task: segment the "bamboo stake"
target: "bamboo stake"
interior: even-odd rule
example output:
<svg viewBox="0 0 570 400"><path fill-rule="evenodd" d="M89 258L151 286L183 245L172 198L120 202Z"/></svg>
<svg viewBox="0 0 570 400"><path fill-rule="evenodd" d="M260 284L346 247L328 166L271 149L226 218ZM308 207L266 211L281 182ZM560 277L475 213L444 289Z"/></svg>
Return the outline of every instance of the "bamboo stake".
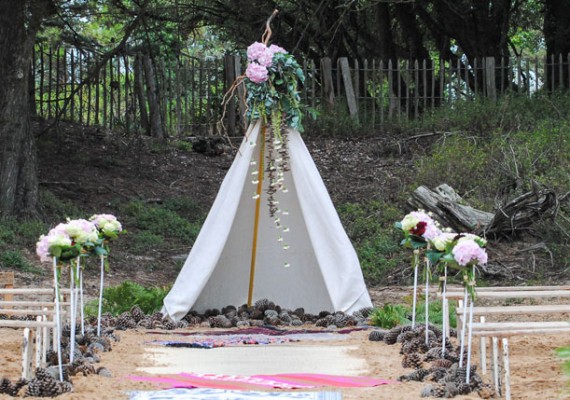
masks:
<svg viewBox="0 0 570 400"><path fill-rule="evenodd" d="M472 350L472 341L473 327L472 329L473 321L473 302L474 304L473 298L470 298L470 304L469 321L469 325L468 330L469 328L468 341L468 356L466 366L466 383L470 383L470 370Z"/></svg>
<svg viewBox="0 0 570 400"><path fill-rule="evenodd" d="M486 347L486 338L484 337L480 337L480 353L481 373L485 376L487 372ZM485 323L485 317L481 315L480 320L481 323Z"/></svg>
<svg viewBox="0 0 570 400"><path fill-rule="evenodd" d="M78 261L77 272L78 277L79 275L79 284L80 306L81 328L81 334L85 336L85 327L84 322L85 318L84 313L84 301L83 284L83 280L82 267L81 269Z"/></svg>
<svg viewBox="0 0 570 400"><path fill-rule="evenodd" d="M261 137L259 140L259 170L256 194L256 199L254 223L252 245L250 275L248 297L248 306L252 306L253 290L255 274L256 260L260 212L262 188L264 173L264 153L265 143L266 125L262 124L260 133Z"/></svg>

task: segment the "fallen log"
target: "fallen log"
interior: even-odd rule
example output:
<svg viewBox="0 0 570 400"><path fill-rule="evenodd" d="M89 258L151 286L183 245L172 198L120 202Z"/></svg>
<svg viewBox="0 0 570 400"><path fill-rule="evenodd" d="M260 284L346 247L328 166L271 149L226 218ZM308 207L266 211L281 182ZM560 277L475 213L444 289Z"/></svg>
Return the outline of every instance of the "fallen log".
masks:
<svg viewBox="0 0 570 400"><path fill-rule="evenodd" d="M413 208L425 210L434 214L435 218L443 225L451 228L457 232L471 232L487 225L493 219L494 214L475 209L467 205L460 204L461 199L449 185L440 185L437 193L422 185L416 189L408 200L408 204Z"/></svg>
<svg viewBox="0 0 570 400"><path fill-rule="evenodd" d="M417 187L408 200L408 204L414 209L423 209L432 213L437 220L443 225L451 228L457 232L471 232L487 236L493 236L502 235L513 236L529 230L534 223L554 216L558 208L558 200L554 191L547 188L539 188L535 185L533 190L514 199L499 207L495 213L491 213L479 210L462 203L463 201L450 186L445 184L437 187L435 192L424 186Z"/></svg>

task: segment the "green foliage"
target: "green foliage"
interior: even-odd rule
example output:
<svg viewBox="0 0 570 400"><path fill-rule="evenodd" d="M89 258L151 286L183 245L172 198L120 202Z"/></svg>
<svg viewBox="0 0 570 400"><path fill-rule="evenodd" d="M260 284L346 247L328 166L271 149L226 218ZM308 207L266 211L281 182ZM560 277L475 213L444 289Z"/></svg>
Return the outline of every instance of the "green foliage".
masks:
<svg viewBox="0 0 570 400"><path fill-rule="evenodd" d="M357 252L366 282L372 285L385 281L391 270L407 260L409 254L399 246L399 238L398 233L393 227L393 221L401 217L401 211L393 206L377 200L372 200L363 204L348 203L339 207L338 212L347 233Z"/></svg>
<svg viewBox="0 0 570 400"><path fill-rule="evenodd" d="M8 250L6 251L0 252L0 267L4 269L13 269L18 270L22 272L30 272L36 274L43 274L44 272L33 265L24 257L20 251L16 250Z"/></svg>
<svg viewBox="0 0 570 400"><path fill-rule="evenodd" d="M41 221L37 220L25 220L19 221L15 218L6 218L0 220L0 246L3 244L7 245L9 244L23 246L34 246L40 235L44 233L47 227L47 225Z"/></svg>
<svg viewBox="0 0 570 400"><path fill-rule="evenodd" d="M412 316L412 306L408 304L400 304L398 305L386 304L380 309L376 309L372 312L371 319L372 325L388 329L398 325L411 324ZM442 301L428 303L428 317L429 323L440 326L443 324L443 318ZM416 307L416 323L425 323L425 312L426 306L422 296L418 296L418 301ZM456 317L455 312L456 302L451 301L449 304L449 319L450 327L456 328Z"/></svg>
<svg viewBox="0 0 570 400"><path fill-rule="evenodd" d="M179 140L175 142L175 147L179 150L185 152L191 152L193 148L192 143L183 140Z"/></svg>
<svg viewBox="0 0 570 400"><path fill-rule="evenodd" d="M145 204L139 201L133 201L126 206L124 211L128 219L125 225L135 227L140 230L146 231L158 236L176 238L191 243L195 240L200 228L198 224L193 224L168 208Z"/></svg>
<svg viewBox="0 0 570 400"><path fill-rule="evenodd" d="M170 287L144 287L136 283L129 281L124 281L121 285L105 288L103 292L103 303L102 308L103 312L108 312L115 315L128 311L135 305L139 306L146 315L158 311L162 308L164 298L168 293ZM97 315L98 305L98 300L94 300L86 304L85 311L87 315Z"/></svg>
<svg viewBox="0 0 570 400"><path fill-rule="evenodd" d="M202 209L198 203L191 198L187 197L175 197L166 200L162 206L166 209L175 212L184 218L192 222L196 222L201 223L204 217L204 213Z"/></svg>
<svg viewBox="0 0 570 400"><path fill-rule="evenodd" d="M485 101L477 101L460 105L445 119L440 118L430 129L454 132L443 135L434 146L431 153L416 161L417 173L414 185L424 184L433 187L445 182L452 186L473 205L485 209L493 209L497 198L508 200L531 189L534 181L547 186L561 194L568 191L568 170L570 166L570 113L567 109L570 105L570 95L560 95L556 97L530 99L523 97L507 97L496 103ZM423 127L430 126L430 122L425 120Z"/></svg>
<svg viewBox="0 0 570 400"><path fill-rule="evenodd" d="M371 321L372 325L387 329L400 325L409 324L410 320L407 318L409 311L408 307L404 305L399 305L385 304L381 309L377 308L372 312L371 317Z"/></svg>

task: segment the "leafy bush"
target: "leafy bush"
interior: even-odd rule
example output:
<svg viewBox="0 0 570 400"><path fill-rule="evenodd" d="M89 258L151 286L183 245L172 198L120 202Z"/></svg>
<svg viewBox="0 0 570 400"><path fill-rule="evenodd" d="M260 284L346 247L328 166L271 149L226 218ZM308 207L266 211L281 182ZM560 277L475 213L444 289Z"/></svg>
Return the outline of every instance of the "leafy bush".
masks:
<svg viewBox="0 0 570 400"><path fill-rule="evenodd" d="M85 217L79 209L79 208L69 201L63 201L56 196L51 192L47 190L40 190L39 197L39 204L42 211L47 217L55 220L59 220L67 218L83 218Z"/></svg>
<svg viewBox="0 0 570 400"><path fill-rule="evenodd" d="M130 281L126 281L118 286L105 288L103 292L103 300L102 309L104 313L108 312L113 315L117 315L130 310L134 305L138 305L146 315L159 311L162 307L164 298L168 293L170 287L152 287L146 288L136 283ZM98 300L94 300L86 304L85 311L87 315L97 315L98 307Z"/></svg>
<svg viewBox="0 0 570 400"><path fill-rule="evenodd" d="M409 324L411 321L407 317L409 310L407 306L403 305L399 305L385 304L381 309L377 308L372 312L371 317L371 321L372 325L387 329L400 325Z"/></svg>

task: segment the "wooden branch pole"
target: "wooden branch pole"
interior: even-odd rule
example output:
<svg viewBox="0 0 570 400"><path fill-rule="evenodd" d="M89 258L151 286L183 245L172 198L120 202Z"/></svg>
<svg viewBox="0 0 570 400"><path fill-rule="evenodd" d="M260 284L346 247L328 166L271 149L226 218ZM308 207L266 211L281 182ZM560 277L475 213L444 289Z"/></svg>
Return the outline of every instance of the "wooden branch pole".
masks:
<svg viewBox="0 0 570 400"><path fill-rule="evenodd" d="M254 222L252 243L251 260L249 285L248 298L248 306L252 306L253 293L255 274L257 248L259 225L261 201L263 185L264 171L264 155L265 145L266 125L262 123L259 135L262 135L258 141L259 149L259 158L258 162L259 166L258 180L256 194L256 198Z"/></svg>

